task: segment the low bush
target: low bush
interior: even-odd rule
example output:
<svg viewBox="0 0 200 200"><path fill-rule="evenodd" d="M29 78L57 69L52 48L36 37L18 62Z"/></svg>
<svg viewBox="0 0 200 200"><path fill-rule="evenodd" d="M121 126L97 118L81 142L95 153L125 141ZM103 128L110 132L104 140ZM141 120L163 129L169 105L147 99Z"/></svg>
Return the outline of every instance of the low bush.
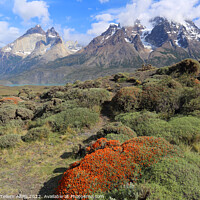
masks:
<svg viewBox="0 0 200 200"><path fill-rule="evenodd" d="M133 113L127 113L118 115L115 119L118 121L120 121L125 125L131 128L131 129L135 131L138 136L150 136L163 137L169 141L177 144L181 143L190 144L190 145L196 143L200 141L200 119L196 117L192 116L183 116L171 118L168 122L164 120L160 119L158 114L149 112L137 112Z"/></svg>
<svg viewBox="0 0 200 200"><path fill-rule="evenodd" d="M200 94L200 87L198 86L196 86L192 88L187 87L183 89L185 90L182 92L181 101L181 113L186 114L191 114L189 113L193 112L197 110L200 110L199 100L200 100L199 98Z"/></svg>
<svg viewBox="0 0 200 200"><path fill-rule="evenodd" d="M82 82L76 83L74 87L76 87L82 89L96 88L100 88L102 85L102 81L99 79L95 80L89 80Z"/></svg>
<svg viewBox="0 0 200 200"><path fill-rule="evenodd" d="M29 142L34 141L41 140L45 138L49 138L48 137L50 133L50 130L46 128L42 127L36 127L38 128L33 128L28 131L27 134L21 137L24 142Z"/></svg>
<svg viewBox="0 0 200 200"><path fill-rule="evenodd" d="M19 108L21 107L17 108L16 113L16 117L19 117L23 120L29 120L33 118L34 116L33 111L25 108Z"/></svg>
<svg viewBox="0 0 200 200"><path fill-rule="evenodd" d="M186 144L193 144L200 141L200 119L192 116L184 116L182 117L175 117L169 120L171 121L167 122L169 123L169 127L173 137L176 143L184 142Z"/></svg>
<svg viewBox="0 0 200 200"><path fill-rule="evenodd" d="M102 129L97 132L97 137L100 138L105 137L110 134L112 134L112 137L116 137L115 136L118 138L112 138L115 139L119 138L121 142L123 138L123 136L125 140L123 142L134 137L137 137L136 133L128 127L124 125L120 122L114 122L109 124L108 124L102 128ZM111 135L110 136L111 138Z"/></svg>
<svg viewBox="0 0 200 200"><path fill-rule="evenodd" d="M124 73L120 73L122 72L119 73L114 75L113 80L116 82L126 82L124 81L128 80L128 75Z"/></svg>
<svg viewBox="0 0 200 200"><path fill-rule="evenodd" d="M157 73L160 74L164 74L176 76L180 76L184 74L189 74L198 75L200 71L200 66L199 62L193 59L186 59L182 61L169 67L161 68L157 70Z"/></svg>
<svg viewBox="0 0 200 200"><path fill-rule="evenodd" d="M142 90L134 86L130 87L125 87L119 90L116 95L112 98L113 109L119 111L123 111L128 112L132 110L136 110L140 107L141 95Z"/></svg>
<svg viewBox="0 0 200 200"><path fill-rule="evenodd" d="M99 118L99 114L94 112L87 108L75 108L71 109L67 109L67 110L51 116L44 119L42 123L48 123L53 129L53 131L58 131L56 132L64 133L67 129L68 125L69 126L72 128L81 129L85 127L89 128L98 122Z"/></svg>
<svg viewBox="0 0 200 200"><path fill-rule="evenodd" d="M177 82L173 80L164 80L166 81L159 82L156 84L152 84L144 85L142 93L140 108L142 109L146 109L150 111L154 111L159 112L166 113L167 116L171 116L175 114L180 108L180 100L182 93L182 86Z"/></svg>
<svg viewBox="0 0 200 200"><path fill-rule="evenodd" d="M17 106L16 105L8 104L4 104L0 106L0 122L2 122L4 124L8 122L13 119L15 119L16 115Z"/></svg>
<svg viewBox="0 0 200 200"><path fill-rule="evenodd" d="M186 159L178 157L171 158L164 158L158 163L153 165L148 172L141 178L149 183L145 185L150 189L150 195L148 199L152 200L157 199L169 199L173 200L186 199L184 200L193 199L200 199L200 168L193 164L188 162Z"/></svg>
<svg viewBox="0 0 200 200"><path fill-rule="evenodd" d="M140 188L135 184L132 183L124 185L117 189L115 189L111 191L104 194L104 199L107 200L125 200L123 199L128 200L138 200L138 198L142 198L140 194L139 196L140 190Z"/></svg>
<svg viewBox="0 0 200 200"><path fill-rule="evenodd" d="M43 119L55 114L59 113L63 111L65 111L69 109L77 108L78 107L76 102L72 100L70 100L62 102L62 100L53 98L52 100L45 103L36 109L34 115L34 119L38 119L42 118Z"/></svg>
<svg viewBox="0 0 200 200"><path fill-rule="evenodd" d="M105 136L105 137L108 141L113 140L117 140L121 143L122 143L134 137L127 136L129 135L119 134L110 133Z"/></svg>
<svg viewBox="0 0 200 200"><path fill-rule="evenodd" d="M105 89L100 88L82 89L81 89L74 88L70 90L65 94L65 99L68 100L77 100L78 104L81 106L91 108L95 106L101 106L105 101L109 101L111 97L110 98L110 93Z"/></svg>
<svg viewBox="0 0 200 200"><path fill-rule="evenodd" d="M0 136L0 148L8 148L16 146L20 141L20 137L19 135L9 134L11 135L6 135Z"/></svg>
<svg viewBox="0 0 200 200"><path fill-rule="evenodd" d="M150 136L163 137L169 140L171 139L171 132L169 131L169 127L168 123L164 120L160 119L158 114L149 112L147 111L143 111L145 112L138 112L121 114L115 117L117 118L114 118L118 121L120 121L125 125L129 127L133 130L135 131L138 136Z"/></svg>
<svg viewBox="0 0 200 200"><path fill-rule="evenodd" d="M149 167L153 164L157 162L162 158L166 156L171 156L178 153L176 149L166 141L160 138L146 137L138 137L127 141L121 145L120 145L118 141L108 141L104 138L100 139L90 147L94 149L87 149L90 153L85 156L82 160L72 164L68 170L64 174L57 189L57 195L69 195L69 199L73 199L70 195L86 195L93 194L99 192L107 192L116 188L118 188L124 184L131 182L135 182L137 178L141 176L141 171Z"/></svg>

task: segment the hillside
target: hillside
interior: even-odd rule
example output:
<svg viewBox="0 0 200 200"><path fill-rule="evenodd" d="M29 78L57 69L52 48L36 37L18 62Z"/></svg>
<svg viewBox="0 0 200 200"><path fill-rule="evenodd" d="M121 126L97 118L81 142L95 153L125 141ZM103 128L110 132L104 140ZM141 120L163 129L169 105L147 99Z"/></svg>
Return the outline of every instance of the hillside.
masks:
<svg viewBox="0 0 200 200"><path fill-rule="evenodd" d="M161 68L157 68L150 65L144 65L136 71L131 73L120 73L82 82L78 81L61 86L42 88L31 90L27 88L21 88L17 95L1 94L0 105L0 194L5 195L13 195L13 199L20 196L26 199L34 199L35 195L40 199L56 199L52 195L57 195L62 199L73 199L81 195L82 199L84 195L98 195L99 199L127 199L131 200L142 199L154 200L159 199L187 200L192 199L196 200L200 199L200 97L200 64L196 60L186 59L173 65Z"/></svg>

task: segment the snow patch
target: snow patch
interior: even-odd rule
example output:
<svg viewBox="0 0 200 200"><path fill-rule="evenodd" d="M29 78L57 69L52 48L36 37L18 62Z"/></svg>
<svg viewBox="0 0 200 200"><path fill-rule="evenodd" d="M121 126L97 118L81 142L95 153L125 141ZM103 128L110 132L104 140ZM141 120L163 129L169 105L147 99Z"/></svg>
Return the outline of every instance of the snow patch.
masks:
<svg viewBox="0 0 200 200"><path fill-rule="evenodd" d="M4 52L11 52L13 50L9 47L8 47L4 49Z"/></svg>
<svg viewBox="0 0 200 200"><path fill-rule="evenodd" d="M155 46L147 42L146 41L145 39L148 34L149 34L151 30L146 28L142 30L141 38L142 44L143 42L144 48L145 48L152 51L156 48Z"/></svg>
<svg viewBox="0 0 200 200"><path fill-rule="evenodd" d="M47 36L51 38L56 38L57 36L50 34Z"/></svg>
<svg viewBox="0 0 200 200"><path fill-rule="evenodd" d="M131 43L131 42L128 38L124 38L127 43Z"/></svg>

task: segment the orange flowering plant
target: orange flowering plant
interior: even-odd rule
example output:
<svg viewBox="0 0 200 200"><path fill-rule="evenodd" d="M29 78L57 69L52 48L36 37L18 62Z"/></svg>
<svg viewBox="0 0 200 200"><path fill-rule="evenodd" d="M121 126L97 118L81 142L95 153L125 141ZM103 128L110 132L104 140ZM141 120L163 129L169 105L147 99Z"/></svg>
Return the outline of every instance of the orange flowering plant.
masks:
<svg viewBox="0 0 200 200"><path fill-rule="evenodd" d="M136 182L141 175L141 171L146 168L157 162L162 158L166 156L172 156L173 154L177 154L177 149L172 145L162 138L148 137L136 137L121 144L115 140L108 141L104 138L99 139L91 146L87 148L87 154L82 160L72 164L68 170L64 174L57 189L57 194L61 196L64 195L68 195L69 199L73 199L72 195L90 195L100 191L105 192L109 191L115 188L118 188L122 185L129 182ZM59 199L66 199L64 197Z"/></svg>

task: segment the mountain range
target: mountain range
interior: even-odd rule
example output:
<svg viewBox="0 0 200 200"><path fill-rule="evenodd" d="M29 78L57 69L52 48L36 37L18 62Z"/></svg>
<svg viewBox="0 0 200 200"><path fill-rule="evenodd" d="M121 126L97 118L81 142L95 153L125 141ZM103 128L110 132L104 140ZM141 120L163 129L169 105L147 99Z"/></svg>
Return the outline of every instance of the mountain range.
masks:
<svg viewBox="0 0 200 200"><path fill-rule="evenodd" d="M144 64L152 64L153 66L160 67L173 64L183 59L188 58L200 59L200 29L191 21L186 21L182 24L171 21L161 17L156 17L150 21L152 28L147 28L141 24L139 20L136 20L135 25L130 27L121 27L120 24L111 24L107 30L99 36L93 39L86 47L82 48L77 43L69 42L66 44L55 30L54 28L49 29L46 33L39 25L29 30L22 36L13 42L0 50L0 78L2 83L13 84L63 84L67 82L72 82L76 80L82 80L91 79L108 74L112 74L125 71L130 72L140 67Z"/></svg>

